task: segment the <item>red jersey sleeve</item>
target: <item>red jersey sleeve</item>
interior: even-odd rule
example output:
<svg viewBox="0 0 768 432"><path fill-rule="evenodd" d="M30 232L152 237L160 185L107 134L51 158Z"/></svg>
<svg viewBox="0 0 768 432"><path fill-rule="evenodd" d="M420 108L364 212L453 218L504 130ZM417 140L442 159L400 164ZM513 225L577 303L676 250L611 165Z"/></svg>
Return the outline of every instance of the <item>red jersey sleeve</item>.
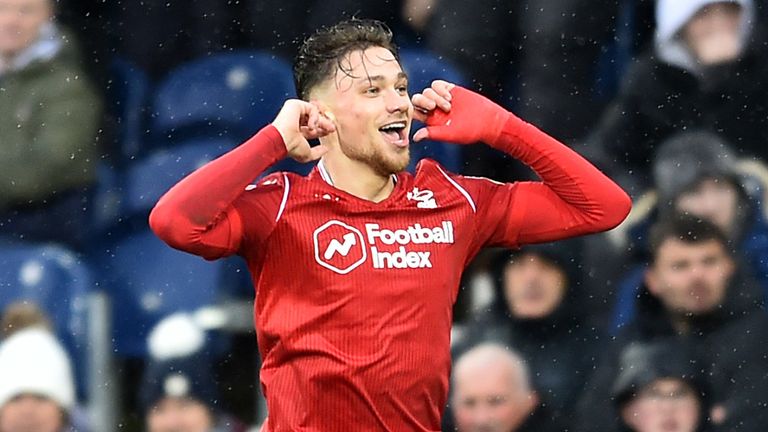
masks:
<svg viewBox="0 0 768 432"><path fill-rule="evenodd" d="M510 114L497 142L493 146L508 153L532 168L541 178L541 182L519 182L507 184L496 182L488 179L456 176L456 181L464 187L472 198L477 217L477 240L485 245L492 246L499 245L516 247L529 243L547 242L611 229L623 221L630 209L631 202L627 194L616 184L585 159L569 148L531 125Z"/></svg>
<svg viewBox="0 0 768 432"><path fill-rule="evenodd" d="M270 193L280 181L254 187L249 186L258 175L286 155L286 149L281 136L275 127L270 124L237 148L203 166L172 187L158 202L150 214L149 221L150 227L158 236L172 247L210 259L231 255L239 251L244 238L248 238L250 244L259 242L268 236L274 226L279 204L279 193ZM247 214L247 220L241 214ZM238 208L246 208L241 212Z"/></svg>

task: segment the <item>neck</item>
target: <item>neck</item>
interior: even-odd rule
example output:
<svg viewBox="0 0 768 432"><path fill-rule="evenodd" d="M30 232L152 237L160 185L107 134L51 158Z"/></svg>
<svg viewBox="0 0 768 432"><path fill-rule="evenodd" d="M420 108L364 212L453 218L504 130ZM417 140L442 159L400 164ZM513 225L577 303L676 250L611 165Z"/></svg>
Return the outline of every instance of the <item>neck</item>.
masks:
<svg viewBox="0 0 768 432"><path fill-rule="evenodd" d="M678 335L686 335L690 333L691 327L690 317L686 314L682 313L673 313L671 317L671 323L673 328Z"/></svg>
<svg viewBox="0 0 768 432"><path fill-rule="evenodd" d="M379 202L389 197L394 189L394 182L391 175L383 176L377 173L364 163L354 160L329 157L323 157L322 162L332 182L333 186L350 194L357 197L374 202Z"/></svg>

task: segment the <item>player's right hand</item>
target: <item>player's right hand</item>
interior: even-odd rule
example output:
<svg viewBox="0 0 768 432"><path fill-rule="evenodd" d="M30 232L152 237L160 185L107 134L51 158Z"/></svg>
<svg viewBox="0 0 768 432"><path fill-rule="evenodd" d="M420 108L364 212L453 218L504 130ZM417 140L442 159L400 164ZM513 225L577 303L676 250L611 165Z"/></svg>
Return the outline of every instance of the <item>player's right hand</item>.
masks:
<svg viewBox="0 0 768 432"><path fill-rule="evenodd" d="M314 147L310 146L308 140L327 136L335 131L335 124L322 113L318 105L298 99L290 99L285 102L272 124L282 136L287 150L288 156L300 162L310 162L318 159L328 151L327 147L321 144Z"/></svg>

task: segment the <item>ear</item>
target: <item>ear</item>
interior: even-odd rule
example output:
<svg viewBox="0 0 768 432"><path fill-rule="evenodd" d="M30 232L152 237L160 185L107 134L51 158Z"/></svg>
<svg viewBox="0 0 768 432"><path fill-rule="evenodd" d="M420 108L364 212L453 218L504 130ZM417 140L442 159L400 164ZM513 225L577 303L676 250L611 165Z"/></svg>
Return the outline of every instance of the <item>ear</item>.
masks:
<svg viewBox="0 0 768 432"><path fill-rule="evenodd" d="M728 275L729 278L733 276L734 272L735 272L736 266L734 259L730 254L727 254L724 266L724 273Z"/></svg>
<svg viewBox="0 0 768 432"><path fill-rule="evenodd" d="M635 415L636 411L634 408L634 404L631 400L630 402L624 404L620 411L621 417L624 423L628 426L634 430L637 430L636 424L637 422L637 416Z"/></svg>
<svg viewBox="0 0 768 432"><path fill-rule="evenodd" d="M536 410L536 409L540 403L540 398L537 392L532 390L529 394L527 399L526 400L526 411L527 413L531 413Z"/></svg>
<svg viewBox="0 0 768 432"><path fill-rule="evenodd" d="M644 277L644 281L649 291L652 295L657 296L661 290L660 283L658 276L654 267L654 264L652 264L645 270Z"/></svg>

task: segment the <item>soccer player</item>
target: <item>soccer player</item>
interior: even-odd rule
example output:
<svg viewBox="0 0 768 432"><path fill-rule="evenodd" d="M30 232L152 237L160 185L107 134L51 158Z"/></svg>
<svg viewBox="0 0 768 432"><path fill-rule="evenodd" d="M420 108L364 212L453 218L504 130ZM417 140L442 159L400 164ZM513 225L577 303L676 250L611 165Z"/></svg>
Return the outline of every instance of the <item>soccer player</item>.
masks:
<svg viewBox="0 0 768 432"><path fill-rule="evenodd" d="M482 96L442 80L409 99L407 77L401 68L389 29L376 21L352 20L319 31L304 42L293 68L300 100L287 100L275 119L246 142L183 179L160 199L149 218L152 229L171 246L212 260L238 253L247 260L256 287L255 320L262 361L261 382L270 413L264 431L438 431L447 396L450 364L449 343L452 310L463 269L484 245L514 247L611 229L626 217L631 201L620 188L572 150ZM402 171L409 162L409 131L413 117L427 124L414 137L468 144L481 141L506 152L532 167L543 181L507 184L450 174L434 161L422 160L413 175ZM308 177L276 172L251 185L255 177L286 156L302 161L320 160ZM319 138L321 144L310 148L307 139Z"/></svg>

